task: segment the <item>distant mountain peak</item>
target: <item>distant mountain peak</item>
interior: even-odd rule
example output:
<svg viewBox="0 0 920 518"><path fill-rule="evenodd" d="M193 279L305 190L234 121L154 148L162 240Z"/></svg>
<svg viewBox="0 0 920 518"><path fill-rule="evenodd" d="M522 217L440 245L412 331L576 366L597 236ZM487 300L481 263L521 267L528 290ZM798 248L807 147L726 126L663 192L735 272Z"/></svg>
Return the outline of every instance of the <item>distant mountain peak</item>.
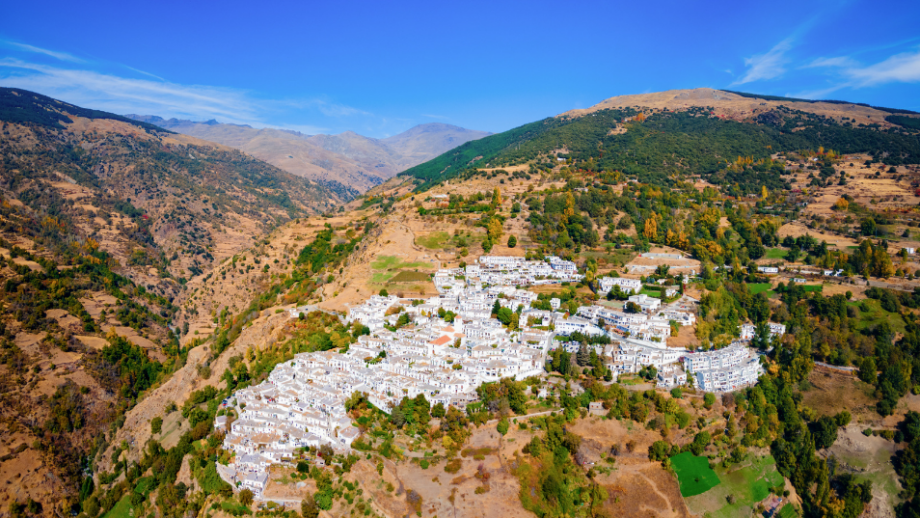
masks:
<svg viewBox="0 0 920 518"><path fill-rule="evenodd" d="M293 174L319 181L333 180L363 191L384 181L409 168L424 162L467 142L492 134L439 122L419 124L397 135L383 139L367 137L351 130L332 135L323 134L307 135L293 130L270 128L255 129L247 125L222 123L214 119L199 122L172 118L168 120L158 116L130 114L127 118L154 125L173 131L236 148Z"/></svg>

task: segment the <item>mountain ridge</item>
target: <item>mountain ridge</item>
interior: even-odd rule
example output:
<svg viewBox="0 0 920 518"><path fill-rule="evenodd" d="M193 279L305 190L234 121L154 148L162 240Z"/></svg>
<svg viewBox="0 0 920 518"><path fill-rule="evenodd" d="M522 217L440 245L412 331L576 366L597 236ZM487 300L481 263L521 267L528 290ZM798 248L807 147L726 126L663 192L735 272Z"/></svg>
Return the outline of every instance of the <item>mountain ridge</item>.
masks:
<svg viewBox="0 0 920 518"><path fill-rule="evenodd" d="M588 108L571 110L460 146L436 158L403 172L402 176L413 177L427 185L482 168L524 167L532 169L549 167L558 159L592 160L593 166L642 173L664 174L689 165L667 161L666 154L680 151L681 146L699 147L701 139L718 141L722 154L707 154L702 166L707 176L725 166L727 157L746 156L764 157L780 149L795 150L831 143L841 152L866 152L883 144L899 151L885 160L916 159L920 149L913 136L913 115L901 110L875 108L864 104L821 101L809 102L736 93L707 88L613 96ZM629 157L637 145L643 154L656 154L662 161L641 163ZM751 146L753 139L762 140L762 147ZM730 138L744 132L748 138Z"/></svg>
<svg viewBox="0 0 920 518"><path fill-rule="evenodd" d="M308 135L298 131L279 128L254 128L248 125L221 123L215 120L199 121L168 119L153 115L128 114L127 118L153 124L168 130L193 136L239 149L293 174L317 180L334 181L364 191L387 180L404 170L424 162L465 143L491 134L444 123L419 124L400 134L381 139L366 137L350 130L335 134L322 134Z"/></svg>

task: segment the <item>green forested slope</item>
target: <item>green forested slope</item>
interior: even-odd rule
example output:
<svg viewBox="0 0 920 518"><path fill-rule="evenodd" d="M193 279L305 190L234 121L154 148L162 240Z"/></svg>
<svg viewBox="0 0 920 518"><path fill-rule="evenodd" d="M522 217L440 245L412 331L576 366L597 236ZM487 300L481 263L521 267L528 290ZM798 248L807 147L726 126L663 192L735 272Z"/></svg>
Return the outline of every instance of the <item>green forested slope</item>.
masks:
<svg viewBox="0 0 920 518"><path fill-rule="evenodd" d="M711 116L706 108L695 108L681 112L663 112L652 114L642 122L626 121L626 133L610 131L637 113L630 110L604 110L574 119L547 119L470 143L403 173L433 184L477 167L501 167L524 163L555 165L557 156L575 160L581 168L597 170L618 170L646 181L656 177L660 182L677 174L700 174L715 182L736 181L724 167L738 157L764 158L776 152L815 149L820 146L844 153L872 153L879 161L889 164L920 163L920 137L898 129L885 130L877 128L842 125L831 119L796 110L786 109L773 112L774 116L757 119L764 123L731 121Z"/></svg>

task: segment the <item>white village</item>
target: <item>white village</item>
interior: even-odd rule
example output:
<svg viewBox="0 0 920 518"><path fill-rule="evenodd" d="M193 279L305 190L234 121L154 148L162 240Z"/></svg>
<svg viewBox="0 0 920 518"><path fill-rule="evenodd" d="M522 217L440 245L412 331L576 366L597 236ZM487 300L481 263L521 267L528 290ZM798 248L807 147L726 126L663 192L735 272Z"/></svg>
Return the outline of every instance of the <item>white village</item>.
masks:
<svg viewBox="0 0 920 518"><path fill-rule="evenodd" d="M729 392L755 384L763 372L758 352L748 346L756 327L745 323L740 330L740 338L727 347L706 352L666 346L674 326L693 326L698 302L669 286L661 291L667 301L641 293L642 280L608 276L598 279L599 292L604 295L615 289L628 296L622 309L599 303L569 312L559 299L550 299L549 310L534 308L538 295L522 287L578 282L583 279L575 263L552 256L538 261L508 256L485 256L464 268L440 270L433 279L439 295L424 300L375 295L362 304L350 308L344 319L347 323L358 321L370 330L345 352L329 351L297 354L294 359L277 366L264 383L238 390L224 404L238 417L229 424L226 414L216 417L215 427L228 430L222 446L235 454L228 466L217 464L219 475L237 488L247 487L259 496L268 481L268 467L293 459L296 448L330 446L337 451L349 451L360 432L346 412L345 401L355 392L365 393L370 404L387 413L405 397L423 395L431 403L462 408L477 400L477 386L509 377L519 380L546 374L546 363L555 348L576 352L581 345L572 335L581 339L607 337L590 343L612 374L612 379L650 367L657 369L657 387L668 388L689 384L708 392ZM492 316L494 308L507 308L516 315L518 326L507 326ZM783 336L785 326L770 323L769 334ZM307 308L292 308L289 316L298 318Z"/></svg>

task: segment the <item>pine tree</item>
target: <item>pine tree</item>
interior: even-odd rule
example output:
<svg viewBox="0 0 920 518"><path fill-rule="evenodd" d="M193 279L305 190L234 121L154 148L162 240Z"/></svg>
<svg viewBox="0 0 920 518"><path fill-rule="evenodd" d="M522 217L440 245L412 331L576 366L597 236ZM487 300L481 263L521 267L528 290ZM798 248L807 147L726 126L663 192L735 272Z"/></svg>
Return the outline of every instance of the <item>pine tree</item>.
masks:
<svg viewBox="0 0 920 518"><path fill-rule="evenodd" d="M587 345L586 341L582 341L580 348L576 356L576 361L578 365L583 367L589 365L590 365L590 354Z"/></svg>
<svg viewBox="0 0 920 518"><path fill-rule="evenodd" d="M751 341L751 346L760 350L765 350L769 347L771 340L769 328L766 323L761 322L755 326L755 334Z"/></svg>

